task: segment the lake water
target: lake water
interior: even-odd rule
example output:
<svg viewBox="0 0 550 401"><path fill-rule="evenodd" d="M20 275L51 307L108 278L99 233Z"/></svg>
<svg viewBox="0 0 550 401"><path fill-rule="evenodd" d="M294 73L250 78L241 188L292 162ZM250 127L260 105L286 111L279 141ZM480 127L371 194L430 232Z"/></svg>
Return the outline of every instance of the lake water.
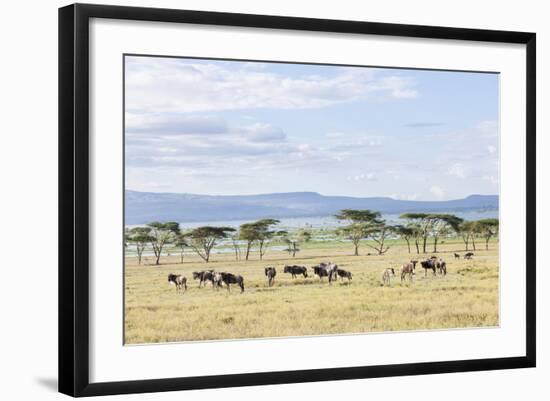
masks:
<svg viewBox="0 0 550 401"><path fill-rule="evenodd" d="M348 224L346 221L340 221L332 216L315 216L313 217L303 217L281 218L277 228L284 229L298 229L302 228L325 229L331 229ZM485 218L498 218L498 210L472 210L470 211L450 211L445 213L453 214L465 220L477 220ZM237 228L242 224L251 222L251 220L232 220L230 221L216 221L194 222L180 222L182 229L190 228L194 228L202 226L224 226ZM381 216L389 224L406 224L405 220L399 218L399 214L385 214Z"/></svg>

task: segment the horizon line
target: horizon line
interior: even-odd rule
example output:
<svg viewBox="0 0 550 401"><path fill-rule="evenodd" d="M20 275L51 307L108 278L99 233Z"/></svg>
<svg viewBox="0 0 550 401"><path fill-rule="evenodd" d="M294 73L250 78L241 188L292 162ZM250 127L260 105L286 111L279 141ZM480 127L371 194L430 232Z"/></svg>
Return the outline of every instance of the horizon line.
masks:
<svg viewBox="0 0 550 401"><path fill-rule="evenodd" d="M230 197L253 196L278 195L287 194L313 194L325 197L340 197L360 199L375 198L389 199L398 201L417 202L444 202L462 200L476 196L489 197L494 196L499 197L499 194L482 194L474 193L459 198L426 200L408 199L401 199L388 196L378 195L380 196L362 196L340 195L328 195L313 191L299 191L277 192L264 193L244 194L234 194L230 195L224 194L204 194L185 192L163 191L156 192L154 191L143 191L131 189L124 189L125 192L130 191L128 192L146 193L164 195L191 195L198 196L221 197Z"/></svg>

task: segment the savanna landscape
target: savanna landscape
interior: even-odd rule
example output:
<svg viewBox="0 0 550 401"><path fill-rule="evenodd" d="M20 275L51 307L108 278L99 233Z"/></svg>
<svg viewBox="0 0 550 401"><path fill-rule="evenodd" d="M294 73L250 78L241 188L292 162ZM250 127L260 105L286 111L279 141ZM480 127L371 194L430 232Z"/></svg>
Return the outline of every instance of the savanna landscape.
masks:
<svg viewBox="0 0 550 401"><path fill-rule="evenodd" d="M499 163L499 74L471 72L288 62L250 61L140 55L124 55L124 256L124 343L135 344L495 327L499 325Z"/></svg>
<svg viewBox="0 0 550 401"><path fill-rule="evenodd" d="M486 251L484 238L476 238L477 246L472 259L465 259L465 244L462 238L452 236L441 239L436 253L417 254L413 243L410 254L405 240L397 238L387 240L388 251L381 255L363 243L359 243L359 256L355 256L352 241L316 241L314 233L312 238L299 244L299 250L293 258L292 251L267 249L260 261L258 249L252 250L248 261L244 260L245 244L238 261L234 252L212 254L208 263L187 247L182 260L179 248L171 247L156 266L154 255L143 259L140 266L137 257L127 257L125 271L125 339L128 344L205 340L334 334L497 326L499 321L499 284L498 241L491 237ZM233 272L244 277L245 292L241 293L238 286L216 288L208 281L201 289L191 273L206 270ZM401 281L400 267L411 259L422 260L433 255L445 259L447 266L446 276L417 266L412 281L407 277ZM314 275L311 267L322 261L330 261L352 274L352 280L337 278L330 284L327 278ZM178 291L166 281L169 273L181 274L187 278L187 291ZM293 278L283 272L283 265L306 265L308 277ZM264 272L266 266L275 266L277 273L271 288ZM393 267L396 273L385 286L382 279L383 270ZM282 243L275 240L269 247L278 249ZM433 250L433 244L428 242L429 250ZM456 260L455 253L461 254Z"/></svg>

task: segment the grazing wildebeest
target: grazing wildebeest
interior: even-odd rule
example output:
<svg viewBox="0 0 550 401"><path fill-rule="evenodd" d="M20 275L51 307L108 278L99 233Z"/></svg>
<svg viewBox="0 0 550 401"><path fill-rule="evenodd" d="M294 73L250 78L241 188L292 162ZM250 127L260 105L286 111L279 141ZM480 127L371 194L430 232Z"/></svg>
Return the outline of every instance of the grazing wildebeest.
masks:
<svg viewBox="0 0 550 401"><path fill-rule="evenodd" d="M436 259L432 258L431 258L423 261L421 261L421 265L425 270L425 277L427 276L427 272L429 269L433 271L433 275L436 275L436 266L437 264Z"/></svg>
<svg viewBox="0 0 550 401"><path fill-rule="evenodd" d="M314 274L319 276L320 280L323 277L328 277L328 278L330 284L335 278L336 280L337 276L338 266L335 264L330 262L328 263L321 263L318 265L313 267Z"/></svg>
<svg viewBox="0 0 550 401"><path fill-rule="evenodd" d="M290 273L292 276L292 278L296 278L296 276L301 274L305 279L307 276L307 269L305 266L291 265L285 265L284 268L284 273Z"/></svg>
<svg viewBox="0 0 550 401"><path fill-rule="evenodd" d="M211 281L213 286L214 284L213 278L214 274L214 270L205 270L207 271L194 272L192 273L194 281L195 280L199 279L199 288L201 287L204 282L205 286L207 281Z"/></svg>
<svg viewBox="0 0 550 401"><path fill-rule="evenodd" d="M409 277L409 281L413 282L412 281L415 274L415 269L417 262L416 260L411 260L411 262L403 264L401 270L401 282L403 282L408 274Z"/></svg>
<svg viewBox="0 0 550 401"><path fill-rule="evenodd" d="M212 283L213 289L217 289L222 286L222 276L220 272L213 272L212 275Z"/></svg>
<svg viewBox="0 0 550 401"><path fill-rule="evenodd" d="M392 276L395 276L395 272L394 268L389 268L385 269L382 276L383 282L384 285L389 284L387 285L391 285L391 283L390 281Z"/></svg>
<svg viewBox="0 0 550 401"><path fill-rule="evenodd" d="M270 266L265 268L265 275L266 275L268 279L268 284L270 288L273 285L276 274L276 270L275 267Z"/></svg>
<svg viewBox="0 0 550 401"><path fill-rule="evenodd" d="M456 259L460 259L460 254L456 253L454 253L455 260Z"/></svg>
<svg viewBox="0 0 550 401"><path fill-rule="evenodd" d="M169 284L172 284L176 286L176 291L182 290L185 292L187 289L187 279L182 275L178 275L172 273L168 275L168 280Z"/></svg>
<svg viewBox="0 0 550 401"><path fill-rule="evenodd" d="M324 268L319 265L315 266L312 267L312 268L314 275L316 275L320 277L318 278L327 277L328 277L328 271Z"/></svg>
<svg viewBox="0 0 550 401"><path fill-rule="evenodd" d="M344 278L347 278L349 282L350 281L352 280L352 273L348 271L341 269L337 269L337 274L342 280L342 282Z"/></svg>
<svg viewBox="0 0 550 401"><path fill-rule="evenodd" d="M221 279L218 283L220 287L224 282L227 286L227 290L230 291L230 284L236 284L240 287L241 291L241 293L244 292L244 280L242 276L241 275L237 275L230 273L224 272L219 273Z"/></svg>
<svg viewBox="0 0 550 401"><path fill-rule="evenodd" d="M446 275L447 271L446 266L446 262L441 258L438 259L436 263L436 266L440 275Z"/></svg>
<svg viewBox="0 0 550 401"><path fill-rule="evenodd" d="M471 259L474 255L474 253L473 252L469 252L464 255L464 259Z"/></svg>

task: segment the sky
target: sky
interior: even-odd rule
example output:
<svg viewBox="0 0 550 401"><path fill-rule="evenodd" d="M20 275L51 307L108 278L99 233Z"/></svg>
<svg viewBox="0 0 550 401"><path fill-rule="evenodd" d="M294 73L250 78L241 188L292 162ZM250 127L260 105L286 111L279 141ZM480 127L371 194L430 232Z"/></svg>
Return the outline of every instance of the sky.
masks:
<svg viewBox="0 0 550 401"><path fill-rule="evenodd" d="M125 56L125 159L126 189L151 192L168 192L219 195L234 195L310 191L328 195L367 197L380 196L412 200L441 200L462 198L472 194L499 194L498 148L499 74L275 63Z"/></svg>

